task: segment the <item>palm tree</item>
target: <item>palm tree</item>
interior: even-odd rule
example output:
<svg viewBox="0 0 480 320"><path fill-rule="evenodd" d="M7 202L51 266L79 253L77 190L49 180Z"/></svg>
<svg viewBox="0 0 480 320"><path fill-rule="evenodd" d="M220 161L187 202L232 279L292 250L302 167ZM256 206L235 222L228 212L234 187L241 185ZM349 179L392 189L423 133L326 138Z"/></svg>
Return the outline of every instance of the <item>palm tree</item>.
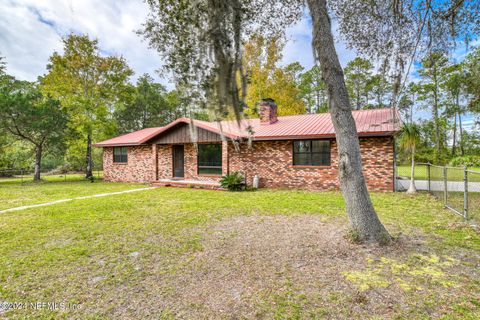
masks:
<svg viewBox="0 0 480 320"><path fill-rule="evenodd" d="M410 185L406 193L412 194L417 192L415 185L414 172L415 174L415 152L417 144L420 142L420 130L418 126L414 123L408 124L403 124L399 136L399 144L400 148L407 152L411 152L411 174Z"/></svg>

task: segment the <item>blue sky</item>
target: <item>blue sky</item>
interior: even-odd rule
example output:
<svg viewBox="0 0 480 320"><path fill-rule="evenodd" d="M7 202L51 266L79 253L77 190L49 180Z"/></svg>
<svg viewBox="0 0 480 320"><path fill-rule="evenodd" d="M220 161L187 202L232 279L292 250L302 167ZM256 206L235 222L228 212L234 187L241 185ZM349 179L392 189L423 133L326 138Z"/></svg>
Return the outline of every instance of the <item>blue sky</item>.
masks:
<svg viewBox="0 0 480 320"><path fill-rule="evenodd" d="M173 87L167 80L159 77L155 71L160 68L162 61L156 52L150 49L134 31L139 29L148 12L148 6L141 0L41 0L0 0L0 54L6 57L8 72L18 78L32 81L46 72L46 66L49 56L55 51L62 51L61 37L71 32L88 34L92 37L98 38L101 50L106 54L123 55L136 73L132 80L144 73L148 73L171 89ZM306 17L287 30L288 40L283 52L283 64L299 61L305 68L310 68L313 64L313 57L311 45L311 22ZM356 56L355 52L347 48L335 31L336 27L335 22L333 26L337 41L336 48L343 67ZM465 54L465 48L460 46L454 54L455 59L461 59ZM425 117L428 113L419 113L420 117ZM412 70L412 76L415 77L415 70Z"/></svg>

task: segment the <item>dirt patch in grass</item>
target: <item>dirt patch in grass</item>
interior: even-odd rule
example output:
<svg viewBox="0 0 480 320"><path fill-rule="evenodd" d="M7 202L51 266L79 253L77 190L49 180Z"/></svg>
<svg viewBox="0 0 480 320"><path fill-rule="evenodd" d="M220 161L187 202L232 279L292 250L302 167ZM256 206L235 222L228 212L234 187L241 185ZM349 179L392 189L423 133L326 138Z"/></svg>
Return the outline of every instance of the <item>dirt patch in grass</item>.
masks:
<svg viewBox="0 0 480 320"><path fill-rule="evenodd" d="M345 239L346 225L345 220L325 221L319 216L304 215L293 217L278 216L264 217L238 217L221 221L202 229L202 250L192 254L186 254L177 260L176 267L170 272L148 276L142 284L142 288L159 301L163 316L174 316L180 318L310 318L323 317L327 318L414 317L437 317L454 314L475 317L478 313L480 295L478 289L479 255L473 256L459 250L453 253L437 252L428 247L420 234L416 238L400 236L394 245L388 247L368 246L354 244ZM168 265L168 261L157 261L160 269Z"/></svg>

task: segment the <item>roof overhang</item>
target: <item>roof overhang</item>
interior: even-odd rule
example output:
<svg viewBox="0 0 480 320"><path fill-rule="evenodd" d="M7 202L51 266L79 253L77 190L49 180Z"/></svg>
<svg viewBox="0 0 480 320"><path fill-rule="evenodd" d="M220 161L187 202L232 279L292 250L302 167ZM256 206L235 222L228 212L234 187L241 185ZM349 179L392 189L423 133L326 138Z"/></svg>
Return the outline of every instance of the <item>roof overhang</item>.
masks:
<svg viewBox="0 0 480 320"><path fill-rule="evenodd" d="M336 137L334 134L316 135L297 135L275 136L263 136L253 137L253 141L262 141L283 140L290 140L313 139L332 139ZM358 136L359 138L370 137L379 137L394 136L396 132L386 131L385 132L363 133L359 133Z"/></svg>
<svg viewBox="0 0 480 320"><path fill-rule="evenodd" d="M111 144L95 144L92 146L100 148L110 147L114 147L131 146L144 146L149 144L143 143L115 143Z"/></svg>

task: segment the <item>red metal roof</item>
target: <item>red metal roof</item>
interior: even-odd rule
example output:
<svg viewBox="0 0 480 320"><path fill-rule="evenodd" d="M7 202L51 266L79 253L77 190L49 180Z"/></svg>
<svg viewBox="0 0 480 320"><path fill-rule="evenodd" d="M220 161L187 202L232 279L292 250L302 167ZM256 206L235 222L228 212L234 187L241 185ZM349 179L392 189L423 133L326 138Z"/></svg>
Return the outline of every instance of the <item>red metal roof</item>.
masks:
<svg viewBox="0 0 480 320"><path fill-rule="evenodd" d="M145 141L155 136L160 132L163 127L156 127L152 128L148 128L133 132L123 135L94 144L97 147L121 146L132 145L137 145L141 144Z"/></svg>
<svg viewBox="0 0 480 320"><path fill-rule="evenodd" d="M145 129L95 144L99 147L118 145L133 145L145 143L152 138L171 128L180 123L191 123L196 126L214 132L219 133L223 132L224 136L231 139L248 137L248 127L253 130L253 140L275 140L304 138L327 137L334 137L335 133L330 113L323 113L319 114L310 114L278 117L278 121L272 124L261 124L259 119L242 120L239 127L237 121L231 121L211 122L182 118L178 119L164 127ZM392 135L399 130L400 124L400 118L398 113L393 109L373 109L371 110L364 110L352 111L359 136L385 136Z"/></svg>
<svg viewBox="0 0 480 320"><path fill-rule="evenodd" d="M334 137L335 133L330 113L321 113L278 117L278 121L272 124L260 124L260 119L243 120L240 129L236 121L222 121L221 124L223 131L238 136L245 136L247 127L250 126L254 132L253 136L254 140L284 139L306 137ZM393 135L399 128L400 118L397 112L392 109L373 109L371 110L360 110L352 112L356 125L359 136L384 135Z"/></svg>

